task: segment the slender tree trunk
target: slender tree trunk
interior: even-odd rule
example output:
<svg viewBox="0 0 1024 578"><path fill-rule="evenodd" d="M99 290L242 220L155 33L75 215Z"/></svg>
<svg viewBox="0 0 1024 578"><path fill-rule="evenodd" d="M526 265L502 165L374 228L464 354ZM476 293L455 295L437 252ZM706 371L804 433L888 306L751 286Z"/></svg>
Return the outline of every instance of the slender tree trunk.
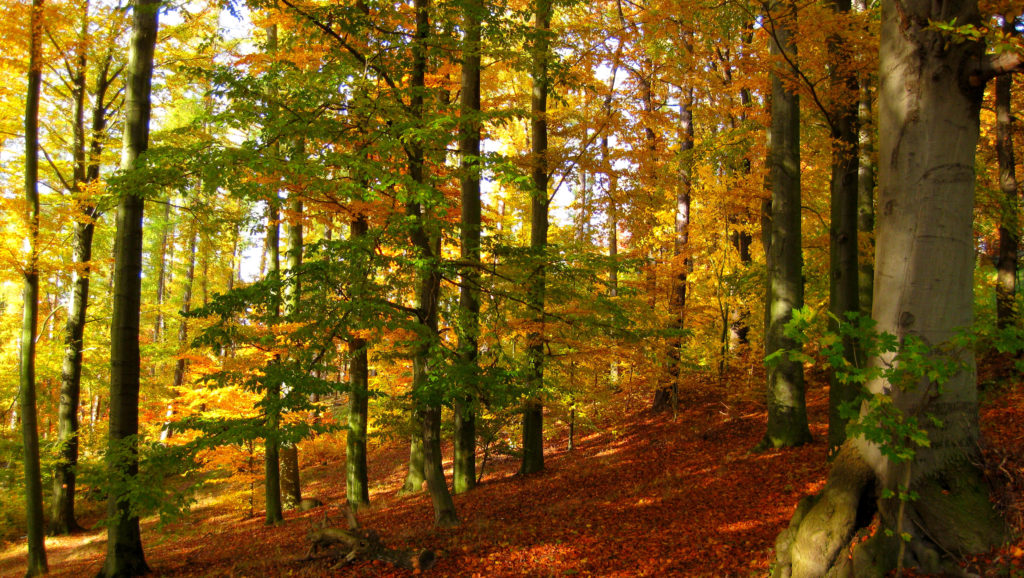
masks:
<svg viewBox="0 0 1024 578"><path fill-rule="evenodd" d="M366 446L368 415L368 356L366 339L351 338L349 342L350 360L349 379L351 388L348 421L348 433L346 439L346 496L351 507L356 509L369 504L367 465L367 450ZM351 221L350 238L353 243L359 242L367 235L368 225L366 218L361 215ZM357 283L364 286L367 281L366 257L362 247L356 247L359 255L353 262L353 266L360 267ZM365 297L362 293L354 291L354 298Z"/></svg>
<svg viewBox="0 0 1024 578"><path fill-rule="evenodd" d="M265 441L265 487L266 525L272 525L283 521L280 472L280 443L279 439L281 383L268 380L266 384L266 407L267 433ZM268 200L267 235L267 280L280 280L279 227L280 218L277 199L272 198ZM279 314L275 312L272 317L277 318ZM280 359L276 359L271 363L279 363ZM278 307L275 300L274 309ZM276 197L276 190L272 195Z"/></svg>
<svg viewBox="0 0 1024 578"><path fill-rule="evenodd" d="M675 231L673 251L679 269L674 276L670 303L673 310L672 329L679 333L669 340L670 377L671 383L657 392L652 410L657 411L672 409L674 413L677 407L678 387L682 374L682 333L685 328L685 316L687 293L687 278L691 263L690 258L685 256L689 243L689 231L691 216L691 197L692 185L690 153L694 146L693 106L694 102L694 91L689 87L680 101L679 153L682 158L677 186L675 214Z"/></svg>
<svg viewBox="0 0 1024 578"><path fill-rule="evenodd" d="M184 353L187 347L188 335L187 316L190 312L195 272L199 233L198 228L194 228L187 247L188 263L186 270L181 305L182 318L179 322L177 337L179 353ZM185 357L179 357L175 363L172 385L172 395L177 395L184 382L184 378L187 367L187 363ZM160 435L160 441L165 442L171 437L170 420L173 416L173 404L168 403L166 421Z"/></svg>
<svg viewBox="0 0 1024 578"><path fill-rule="evenodd" d="M303 228L302 224L303 202L294 196L289 201L289 211L293 220L287 227L287 262L289 273L288 281L284 288L285 296L285 318L291 317L300 307L301 286L298 274L302 262L303 240ZM288 442L281 445L281 477L284 506L288 508L295 508L302 502L299 463L298 458L298 449L295 443ZM304 155L304 146L300 140L296 146L299 156Z"/></svg>
<svg viewBox="0 0 1024 578"><path fill-rule="evenodd" d="M73 259L76 265L72 275L70 307L65 330L65 350L62 364L60 398L58 409L58 459L54 467L53 492L50 527L51 534L69 534L82 529L75 519L76 474L79 452L79 412L81 389L82 355L91 270L91 257L95 221L99 215L95 205L89 199L81 198L83 186L99 177L99 153L103 145L99 135L106 125L105 97L110 59L106 59L99 69L95 104L92 112L91 155L87 155L86 146L85 117L87 54L85 43L88 34L89 6L87 2L83 9L81 37L83 41L77 56L77 71L74 83L75 106L73 131L74 137L74 194L83 204L74 226L72 247Z"/></svg>
<svg viewBox="0 0 1024 578"><path fill-rule="evenodd" d="M157 311L153 334L153 341L158 343L162 340L166 323L163 316L163 307L168 279L167 265L171 258L168 253L171 235L171 200L169 196L164 207L163 220L160 226L160 242L156 256L158 260L157 267L157 280L156 301Z"/></svg>
<svg viewBox="0 0 1024 578"><path fill-rule="evenodd" d="M832 164L830 204L830 257L829 294L831 318L830 327L832 331L838 332L838 322L847 322L847 313L859 313L858 202L859 137L857 127L858 111L857 80L851 69L851 55L842 37L829 38L828 47L831 62L830 81L836 100L828 113L830 117L832 146ZM841 417L841 407L853 402L859 392L859 384L842 382L834 370L830 374L828 442L831 451L836 451L846 438L847 420ZM843 338L843 357L851 367L863 366L852 338ZM833 0L831 8L838 15L848 15L851 10L851 0Z"/></svg>
<svg viewBox="0 0 1024 578"><path fill-rule="evenodd" d="M784 335L784 326L791 319L793 310L803 307L801 235L799 128L800 119L798 95L786 89L780 71L772 72L770 147L769 164L771 196L770 219L770 239L767 252L768 283L767 300L768 305L765 344L767 356L782 350L793 351L799 348L797 343ZM810 441L805 402L805 387L802 363L784 354L768 367L768 417L767 432L760 446L769 447L797 446ZM787 4L773 16L771 51L773 55L786 55L789 60L795 62L797 48L792 44L791 19L796 17L793 4Z"/></svg>
<svg viewBox="0 0 1024 578"><path fill-rule="evenodd" d="M28 545L27 576L43 575L48 572L44 535L43 503L36 401L36 379L35 372L39 290L38 265L38 236L40 204L38 191L39 107L41 84L41 35L42 0L33 0L30 20L30 55L25 114L25 194L27 209L29 252L24 274L23 307L20 360L20 401L24 454L27 541Z"/></svg>
<svg viewBox="0 0 1024 578"><path fill-rule="evenodd" d="M998 232L999 240L999 251L996 267L997 271L996 300L997 326L1001 328L1014 327L1020 317L1016 305L1018 256L1020 233L1020 205L1013 144L1013 118L1011 108L1011 88L1014 81L1010 75L997 77L995 85L996 129L996 146L999 168L999 177L1000 189L1003 195L1003 210ZM1014 19L1010 19L1004 27L1007 33L1013 34Z"/></svg>
<svg viewBox="0 0 1024 578"><path fill-rule="evenodd" d="M265 453L264 457L266 525L273 525L283 521L280 473L280 445L279 436L281 401L281 384L276 381L266 381L265 386L266 424ZM278 191L274 189L267 200L267 231L265 245L266 279L276 282L280 280L280 216ZM275 23L265 29L267 37L267 52L273 54L277 52L278 44L278 31ZM280 315L280 301L275 298L271 317L276 320ZM276 106L271 111L272 117L277 115ZM271 363L279 363L281 359L275 358ZM276 87L272 86L270 90L275 93Z"/></svg>
<svg viewBox="0 0 1024 578"><path fill-rule="evenodd" d="M523 454L520 473L528 474L544 470L543 441L543 398L544 354L545 266L547 243L549 204L547 150L548 146L547 103L550 80L548 70L550 25L552 10L551 0L536 0L534 37L532 51L533 68L532 72L533 82L531 113L532 152L531 229L531 249L536 262L529 281L529 302L541 328L528 336L528 356L530 368L527 398L524 403L522 423L523 441Z"/></svg>
<svg viewBox="0 0 1024 578"><path fill-rule="evenodd" d="M122 193L117 215L113 308L111 326L111 367L108 466L111 478L133 480L138 472L137 440L140 373L139 337L140 323L144 191L127 191ZM132 170L138 157L148 148L154 51L157 37L159 0L137 0L133 12L134 31L132 36L126 99L126 114L121 169ZM108 577L145 574L149 571L144 557L138 518L127 495L112 492L108 501L108 541L106 562L100 574Z"/></svg>
<svg viewBox="0 0 1024 578"><path fill-rule="evenodd" d="M872 118L872 94L871 87L873 75L863 74L859 82L858 123L858 196L857 206L859 261L858 301L861 315L871 316L874 279L875 177L874 154L874 132L875 124ZM869 0L856 0L855 9L859 12L869 11Z"/></svg>
<svg viewBox="0 0 1024 578"><path fill-rule="evenodd" d="M481 20L485 9L481 0L476 0L465 5L464 14L466 31L464 40L460 103L462 117L460 127L460 153L463 173L461 179L461 257L466 263L461 273L459 336L459 350L466 386L466 393L454 407L455 429L453 475L454 492L461 493L471 490L476 485L476 424L475 397L479 387L478 345L480 302L480 253L481 217L480 178L480 130L481 94L480 90L481 46Z"/></svg>
<svg viewBox="0 0 1024 578"><path fill-rule="evenodd" d="M413 393L420 430L423 472L434 507L436 526L451 527L458 525L454 504L444 475L440 445L440 428L441 406L438 392L429 391L429 365L431 348L438 338L438 310L441 277L439 267L441 246L439 233L428 229L427 217L424 213L424 206L411 199L406 206L407 214L414 219L409 238L425 263L419 267L416 307L420 334L414 347L413 366ZM429 0L415 0L416 28L412 50L413 59L410 86L413 92L410 101L413 118L420 122L425 122L424 103L424 92L427 67L427 44L430 32L429 13ZM424 151L420 143L414 142L407 147L409 158L409 174L413 182L420 186L427 185ZM410 472L412 477L414 465L411 459ZM412 449L415 457L415 443Z"/></svg>

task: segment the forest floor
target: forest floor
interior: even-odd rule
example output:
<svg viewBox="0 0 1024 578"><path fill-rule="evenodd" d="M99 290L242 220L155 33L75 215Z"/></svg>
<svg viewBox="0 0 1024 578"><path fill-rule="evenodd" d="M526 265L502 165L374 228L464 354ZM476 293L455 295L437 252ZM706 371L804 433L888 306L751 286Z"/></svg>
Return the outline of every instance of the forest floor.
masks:
<svg viewBox="0 0 1024 578"><path fill-rule="evenodd" d="M776 535L786 526L798 499L821 488L827 472L826 451L827 390L820 375L812 376L808 397L813 443L796 449L750 453L763 434L766 417L759 377L743 374L732 380L692 382L681 391L678 415L650 413L647 400L620 395L621 411L592 431L577 436L575 448L567 451L568 433L564 425L550 424L544 473L525 477L516 475L517 461L508 457L489 461L483 483L472 492L454 497L462 526L451 530L432 529L432 507L426 494L396 496L405 474L408 445L396 442L373 447L369 454L372 507L359 511L360 525L376 530L389 547L437 550L440 560L427 574L438 576L759 576L767 574ZM266 527L261 512L240 506L252 492L228 481L208 490L189 514L175 523L157 528L155 519L144 519L142 533L148 563L157 576L405 576L412 573L377 562L355 562L332 572L330 560L301 561L308 548L307 531L328 515L334 525L345 526L337 506L344 502L344 463L336 456L303 471L305 496L321 499L326 505L307 512L287 512L284 525ZM981 383L997 383L984 390L982 416L985 449L997 500L1017 531L1014 543L963 563L967 569L985 576L1024 576L1024 505L1024 385L1005 363L981 364ZM49 564L54 576L93 576L105 557L105 532L98 529L73 536L46 539ZM0 576L24 575L24 541L0 549Z"/></svg>

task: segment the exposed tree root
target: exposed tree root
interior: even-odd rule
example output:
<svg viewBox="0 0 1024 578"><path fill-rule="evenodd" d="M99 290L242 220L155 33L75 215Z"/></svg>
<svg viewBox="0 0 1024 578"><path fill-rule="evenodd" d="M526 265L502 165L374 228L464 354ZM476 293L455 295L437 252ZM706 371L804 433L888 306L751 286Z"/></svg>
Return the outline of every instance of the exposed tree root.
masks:
<svg viewBox="0 0 1024 578"><path fill-rule="evenodd" d="M963 574L956 562L966 555L980 553L1000 543L1005 538L1006 526L988 499L987 487L978 468L969 463L948 465L936 474L916 480L912 488L919 497L902 503L897 499L879 500L877 477L853 444L848 442L841 447L824 488L819 494L802 499L787 528L778 536L772 576L783 578L835 576L880 577L898 567L914 567L923 572L954 576ZM879 524L868 540L862 540L876 520Z"/></svg>

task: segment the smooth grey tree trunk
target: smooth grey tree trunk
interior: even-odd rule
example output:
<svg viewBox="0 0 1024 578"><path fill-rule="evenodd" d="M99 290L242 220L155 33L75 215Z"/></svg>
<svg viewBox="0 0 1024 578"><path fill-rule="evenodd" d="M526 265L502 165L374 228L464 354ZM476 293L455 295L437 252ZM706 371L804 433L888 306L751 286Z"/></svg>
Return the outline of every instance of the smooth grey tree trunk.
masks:
<svg viewBox="0 0 1024 578"><path fill-rule="evenodd" d="M543 412L544 344L543 329L544 325L546 270L545 263L547 246L549 197L548 192L548 166L547 157L548 141L547 104L550 80L548 68L552 7L551 0L536 0L533 46L531 50L533 83L531 105L531 125L532 147L531 170L532 179L531 202L531 251L536 263L529 279L529 304L540 324L541 329L528 335L528 357L529 363L528 394L523 406L522 431L522 444L523 452L520 473L529 474L541 471L544 467L543 440Z"/></svg>
<svg viewBox="0 0 1024 578"><path fill-rule="evenodd" d="M485 8L480 0L466 3L464 9L465 33L463 51L460 104L461 110L459 145L463 173L461 177L461 258L465 263L461 275L459 337L459 354L468 393L454 407L455 425L453 483L455 494L470 491L476 485L476 430L475 393L479 388L478 344L480 304L480 256L481 218L480 173L481 90L480 85L481 63L481 22Z"/></svg>
<svg viewBox="0 0 1024 578"><path fill-rule="evenodd" d="M767 268L767 299L765 347L767 356L782 350L793 351L800 349L798 343L784 335L784 326L792 317L793 311L803 306L801 214L799 96L786 89L781 74L776 70L772 75L769 163L771 198L766 252ZM803 367L801 362L792 360L788 355L782 355L768 367L768 416L767 431L760 447L782 447L803 445L811 439L807 421ZM796 17L793 4L785 4L773 14L771 53L796 63L796 47L792 43L792 19Z"/></svg>
<svg viewBox="0 0 1024 578"><path fill-rule="evenodd" d="M198 227L194 227L187 248L188 263L186 268L181 307L182 317L179 321L177 336L179 352L184 353L188 344L188 329L187 316L191 310L191 305L195 273L195 269L198 246L198 238L199 234ZM175 362L172 384L172 395L176 394L183 384L188 362L182 355ZM173 404L169 403L166 414L166 421L160 435L160 441L165 442L171 438L172 434L170 426L170 421L174 414Z"/></svg>
<svg viewBox="0 0 1024 578"><path fill-rule="evenodd" d="M40 220L40 204L38 186L39 126L38 122L41 85L41 70L42 0L33 0L30 20L30 53L24 122L25 132L25 196L27 207L29 254L24 272L22 329L20 341L20 404L24 460L26 517L28 553L27 562L27 576L43 575L48 572L44 535L43 503L36 400L36 336L38 325L39 280L38 273L38 231Z"/></svg>
<svg viewBox="0 0 1024 578"><path fill-rule="evenodd" d="M138 473L137 439L139 420L140 353L139 346L142 262L144 190L122 191L117 213L111 332L110 410L107 465L110 478L133 481ZM133 11L133 24L126 94L126 115L121 165L124 171L132 171L138 158L148 147L154 53L157 36L159 0L136 0ZM146 574L149 570L145 561L140 532L138 515L132 511L129 497L116 491L108 497L108 532L106 561L99 575L108 577Z"/></svg>

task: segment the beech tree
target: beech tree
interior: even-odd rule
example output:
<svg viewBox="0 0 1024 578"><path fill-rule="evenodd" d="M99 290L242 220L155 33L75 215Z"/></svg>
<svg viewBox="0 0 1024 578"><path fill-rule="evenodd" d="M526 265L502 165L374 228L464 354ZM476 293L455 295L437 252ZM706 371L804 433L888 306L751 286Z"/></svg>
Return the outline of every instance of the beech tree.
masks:
<svg viewBox="0 0 1024 578"><path fill-rule="evenodd" d="M912 374L910 386L878 377L867 384L871 395L887 399L898 412L896 420L920 433L898 433L887 442L872 442L860 436L844 443L822 492L800 503L789 527L777 540L777 575L818 576L833 572L875 575L912 565L932 574L952 569L951 553L979 553L999 543L1006 534L1005 524L990 502L983 472L979 468L977 375L973 353L956 345L957 334L970 328L973 321L972 279L974 256L972 234L975 176L974 161L979 133L979 113L983 89L989 77L1021 69L1022 56L1016 52L984 56L984 43L958 34L957 26L977 26L981 21L977 0L959 0L938 4L924 0L885 0L882 4L879 110L879 210L873 317L879 331L895 336L899 347L871 360L873 368L910 369L927 361L907 355L912 343L926 346L925 359L946 369ZM869 540L854 547L852 558L842 555L871 510L876 512L880 527ZM870 398L862 407L870 428L875 421ZM895 449L912 450L910 456Z"/></svg>
<svg viewBox="0 0 1024 578"><path fill-rule="evenodd" d="M106 560L100 575L109 577L144 574L149 571L142 547L138 514L132 509L129 486L138 473L139 395L140 371L139 339L141 296L143 213L147 183L131 182L128 190L122 192L117 212L115 268L113 277L114 295L111 325L111 359L110 412L107 465L109 478L119 483L108 499L108 536ZM133 9L133 31L131 40L126 93L126 112L121 165L122 170L131 174L139 158L148 148L154 54L157 39L159 0L136 0Z"/></svg>
<svg viewBox="0 0 1024 578"><path fill-rule="evenodd" d="M547 247L549 198L548 193L548 127L547 112L550 77L548 68L552 6L551 0L536 0L534 16L535 20L531 51L532 72L531 123L531 210L530 247L534 262L529 281L529 304L540 326L529 336L527 397L524 402L522 424L522 441L523 453L520 471L524 474L535 473L544 469L543 429L544 333L545 263Z"/></svg>
<svg viewBox="0 0 1024 578"><path fill-rule="evenodd" d="M769 228L764 232L766 260L768 272L766 305L765 354L772 359L768 367L768 415L767 432L761 445L765 447L798 446L810 441L806 410L803 364L784 353L798 348L797 342L784 334L784 327L792 317L792 312L802 307L804 302L801 211L800 166L800 121L799 96L784 83L783 73L773 68L771 83L771 123L769 139L770 207L767 217ZM793 3L783 3L771 15L771 53L780 59L775 67L792 68L797 56L792 31L796 11Z"/></svg>
<svg viewBox="0 0 1024 578"><path fill-rule="evenodd" d="M39 106L41 86L41 72L42 0L33 0L29 22L29 64L25 111L25 179L26 219L29 232L29 256L23 272L23 314L20 355L20 403L24 452L26 514L28 549L28 576L44 574L48 572L44 538L43 502L36 400L36 337L38 326L39 280L38 274L40 207L38 184L39 128Z"/></svg>

